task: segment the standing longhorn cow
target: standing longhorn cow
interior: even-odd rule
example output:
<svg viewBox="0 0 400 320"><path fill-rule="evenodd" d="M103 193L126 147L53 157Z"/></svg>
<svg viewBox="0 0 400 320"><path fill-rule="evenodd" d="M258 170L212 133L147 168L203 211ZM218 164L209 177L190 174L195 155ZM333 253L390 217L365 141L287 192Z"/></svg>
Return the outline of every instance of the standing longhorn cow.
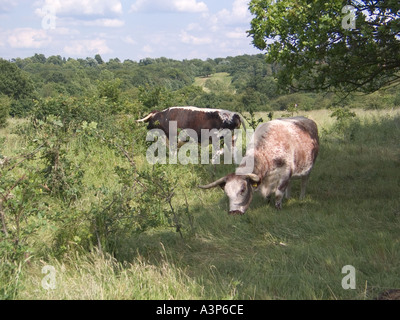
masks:
<svg viewBox="0 0 400 320"><path fill-rule="evenodd" d="M201 130L220 130L227 129L232 131L235 129L239 129L242 123L244 125L242 118L238 113L226 110L191 107L173 107L162 111L154 111L143 119L137 121L138 123L143 122L148 123L148 129L161 129L166 135L168 137L170 136L169 125L171 121L177 121L177 129L191 129L195 131L197 135L199 144L201 141Z"/></svg>
<svg viewBox="0 0 400 320"><path fill-rule="evenodd" d="M202 138L208 141L203 141L208 144L211 140L215 148L219 147L219 139L227 135L228 132L230 136L235 129L239 129L241 125L246 129L242 116L238 113L226 110L191 107L174 107L161 111L154 111L144 118L136 121L139 123L148 123L147 130L157 129L162 130L170 141L176 141L177 137L177 130L187 131L188 130L194 132L199 143L202 143ZM232 134L232 146L235 150L235 141L236 137ZM187 141L178 141L178 146L180 146ZM223 150L216 152L218 157L223 151ZM206 139L203 135L204 131L207 132ZM170 125L175 122L175 126Z"/></svg>
<svg viewBox="0 0 400 320"><path fill-rule="evenodd" d="M210 189L218 186L222 187L229 198L230 205L229 214L234 215L243 215L249 207L252 200L254 190L258 191L269 201L271 194L275 193L275 205L278 210L282 209L282 202L284 194L290 198L290 180L294 178L301 178L301 199L305 198L305 190L308 179L318 154L319 146L318 128L315 122L303 117L290 118L274 120L260 125L256 130L246 154L236 172L205 186L199 186L203 189ZM250 158L254 164L251 172L245 170Z"/></svg>

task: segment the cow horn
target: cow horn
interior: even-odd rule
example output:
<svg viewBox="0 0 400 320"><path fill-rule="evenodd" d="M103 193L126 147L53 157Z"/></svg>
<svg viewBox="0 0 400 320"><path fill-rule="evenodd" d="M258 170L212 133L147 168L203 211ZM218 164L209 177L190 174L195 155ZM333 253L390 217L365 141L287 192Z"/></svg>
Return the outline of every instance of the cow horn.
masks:
<svg viewBox="0 0 400 320"><path fill-rule="evenodd" d="M148 116L140 120L136 120L137 124L138 123L146 122L154 116L154 113L150 113Z"/></svg>
<svg viewBox="0 0 400 320"><path fill-rule="evenodd" d="M214 188L223 184L226 183L227 179L227 177L224 177L208 185L203 186L199 186L199 188L204 189L209 189Z"/></svg>
<svg viewBox="0 0 400 320"><path fill-rule="evenodd" d="M248 173L247 178L248 178L252 181L258 183L261 181L261 180L258 175L257 175L253 173L249 174Z"/></svg>

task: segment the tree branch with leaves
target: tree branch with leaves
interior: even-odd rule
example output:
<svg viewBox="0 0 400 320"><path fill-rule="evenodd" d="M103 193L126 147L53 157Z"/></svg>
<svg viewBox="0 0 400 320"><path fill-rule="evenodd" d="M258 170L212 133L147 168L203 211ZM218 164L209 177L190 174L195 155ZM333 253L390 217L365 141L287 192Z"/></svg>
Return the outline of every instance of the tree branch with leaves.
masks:
<svg viewBox="0 0 400 320"><path fill-rule="evenodd" d="M328 90L347 93L354 92L371 93L387 86L400 84L400 2L393 0L376 1L338 0L328 2L303 0L252 0L249 5L250 11L254 16L249 34L253 39L253 44L258 48L266 52L268 62L280 64L280 68L277 74L278 81L280 88L296 90L313 91L323 91ZM354 18L355 28L346 27L346 20ZM351 11L342 10L347 6L351 6Z"/></svg>

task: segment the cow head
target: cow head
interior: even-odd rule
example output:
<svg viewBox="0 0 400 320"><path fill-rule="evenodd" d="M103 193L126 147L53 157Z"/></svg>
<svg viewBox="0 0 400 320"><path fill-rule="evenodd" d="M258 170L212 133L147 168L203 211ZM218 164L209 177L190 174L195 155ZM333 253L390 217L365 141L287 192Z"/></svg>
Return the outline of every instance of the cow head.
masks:
<svg viewBox="0 0 400 320"><path fill-rule="evenodd" d="M204 186L199 186L199 188L206 189L210 189L219 186L224 189L225 192L229 199L229 215L243 215L249 207L252 200L253 194L253 190L259 185L260 179L257 175L253 174L243 175L230 174L230 175L220 179L208 185Z"/></svg>
<svg viewBox="0 0 400 320"><path fill-rule="evenodd" d="M144 118L135 122L140 123L148 123L148 129L153 129L158 128L159 124L159 121L157 115L161 112L157 111L154 111Z"/></svg>

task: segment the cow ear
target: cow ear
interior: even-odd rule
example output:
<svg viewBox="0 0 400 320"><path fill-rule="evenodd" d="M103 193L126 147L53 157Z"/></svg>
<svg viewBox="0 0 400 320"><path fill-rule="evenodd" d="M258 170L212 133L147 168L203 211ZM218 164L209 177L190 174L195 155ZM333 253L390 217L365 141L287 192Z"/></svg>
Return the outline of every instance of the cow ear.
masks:
<svg viewBox="0 0 400 320"><path fill-rule="evenodd" d="M254 187L252 188L257 188L260 184L261 180L260 179L257 175L253 174L249 174L248 176L247 174L247 179L248 177L250 184Z"/></svg>

